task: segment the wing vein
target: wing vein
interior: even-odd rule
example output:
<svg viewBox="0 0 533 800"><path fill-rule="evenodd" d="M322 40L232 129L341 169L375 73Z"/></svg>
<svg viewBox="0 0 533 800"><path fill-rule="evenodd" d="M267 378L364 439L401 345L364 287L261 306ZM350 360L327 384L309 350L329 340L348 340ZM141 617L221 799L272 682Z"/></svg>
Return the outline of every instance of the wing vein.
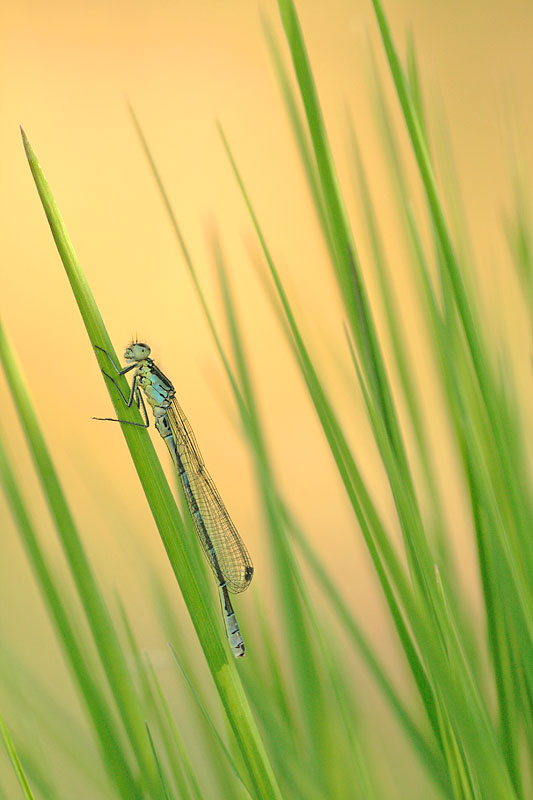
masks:
<svg viewBox="0 0 533 800"><path fill-rule="evenodd" d="M216 576L217 567L207 541L206 532L214 548L218 566L231 592L236 593L244 591L250 583L253 575L253 565L249 554L234 524L231 519L211 477L206 469L195 438L189 423L177 401L173 398L168 413L169 422L179 455L186 473L192 494L196 502L201 520L197 515L191 496L184 485L185 495L202 548Z"/></svg>

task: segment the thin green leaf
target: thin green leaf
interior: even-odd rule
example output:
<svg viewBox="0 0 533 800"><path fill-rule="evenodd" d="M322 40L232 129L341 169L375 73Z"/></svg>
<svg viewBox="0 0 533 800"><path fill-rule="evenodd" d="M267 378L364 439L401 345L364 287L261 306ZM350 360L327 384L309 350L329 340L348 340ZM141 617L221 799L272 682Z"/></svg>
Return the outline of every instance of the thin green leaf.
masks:
<svg viewBox="0 0 533 800"><path fill-rule="evenodd" d="M0 731L9 757L16 775L24 797L27 800L34 800L34 796L28 782L23 768L21 764L16 751L10 734L2 718L0 716Z"/></svg>
<svg viewBox="0 0 533 800"><path fill-rule="evenodd" d="M201 592L185 542L185 531L173 497L147 431L134 425L122 424L123 433L172 567L177 579L229 721L233 729L257 795L270 800L280 797L279 790L236 671L235 663L229 663L227 647L223 643L220 621L213 608ZM24 143L30 166L43 206L92 345L99 345L116 358L87 281L83 274L53 196L35 155L26 137ZM102 627L93 634L108 647L119 650L110 636L110 626L107 616L99 604L94 605L93 580L87 598ZM137 718L128 726L136 745L136 750L142 753L147 774L153 773L153 762L145 734L141 743L141 728ZM125 410L121 397L113 384L107 384L118 418L139 422L141 418L136 408ZM116 695L120 698L130 685L124 670L123 680L116 685ZM128 717L137 706L126 698L124 711ZM122 655L115 653L112 662L115 669L123 660ZM99 364L107 366L107 359L97 350ZM123 378L119 384L124 392L128 382ZM146 751L151 765L146 764Z"/></svg>
<svg viewBox="0 0 533 800"><path fill-rule="evenodd" d="M218 732L212 719L202 702L199 695L190 679L181 664L179 656L171 645L169 645L172 655L196 702L199 709L212 732L232 771L245 793L246 797L251 797L250 792L243 779L240 772L222 738Z"/></svg>
<svg viewBox="0 0 533 800"><path fill-rule="evenodd" d="M148 723L146 723L146 729L151 748L156 765L162 789L165 800L170 800L170 794L168 788L166 779L162 767L150 730Z"/></svg>
<svg viewBox="0 0 533 800"><path fill-rule="evenodd" d="M86 655L71 623L65 602L57 590L56 581L44 556L0 438L0 478L18 528L43 596L53 620L67 660L86 706L97 736L101 755L110 778L114 781L121 796L126 800L143 797L141 791L130 767L122 746L121 738L109 708L99 688L92 678L92 672ZM7 354L5 339L0 325L0 353L4 358Z"/></svg>

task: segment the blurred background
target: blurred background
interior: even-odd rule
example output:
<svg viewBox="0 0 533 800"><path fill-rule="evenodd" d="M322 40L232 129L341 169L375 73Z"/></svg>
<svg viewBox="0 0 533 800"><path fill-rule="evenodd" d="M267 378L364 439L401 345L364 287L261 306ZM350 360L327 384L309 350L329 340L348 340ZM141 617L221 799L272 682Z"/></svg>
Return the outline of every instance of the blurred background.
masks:
<svg viewBox="0 0 533 800"><path fill-rule="evenodd" d="M222 124L291 297L374 492L392 517L392 506L369 435L344 340L341 308L263 36L261 12L284 42L275 3L223 2L24 2L3 5L0 31L2 220L0 289L2 321L19 355L46 436L91 559L107 593L116 587L136 620L142 648L156 652L166 645L143 600L151 577L147 562L182 602L118 426L92 421L113 411L29 173L17 126L22 124L42 164L117 352L135 336L151 345L155 360L172 380L211 473L253 557L257 572L250 594L269 591L268 563L250 460L230 392L182 258L128 114L127 102L133 106L156 160L216 319L224 322L207 236L215 224L221 233L273 459L287 499L353 607L366 610L360 619L379 652L388 655L387 625L366 552L315 417L256 270L257 245L215 125ZM533 137L533 8L529 2L387 0L386 8L400 52L409 32L414 36L430 118L446 129L463 193L464 211L480 269L483 311L489 316L496 296L500 302L494 329L523 343L529 333L515 307L517 286L507 283L503 219L511 207L512 174L532 175L525 157ZM418 326L417 297L410 283L372 101L371 52L376 56L399 128L403 128L384 64L370 2L300 0L298 8L337 166L364 269L368 245L360 215L348 134L347 113L352 117L387 245L429 420L457 547L466 592L476 604L477 586L468 581L474 553L469 529L460 520L466 497L454 478L456 454L449 449ZM23 660L36 665L52 685L64 668L4 499L0 494L2 550L0 561L0 640ZM1 424L37 519L49 535L49 551L62 562L4 381L0 375ZM528 371L518 347L515 368L524 388ZM165 445L154 435L164 465L168 464ZM413 204L419 201L418 178L413 179ZM372 301L375 277L365 270Z"/></svg>

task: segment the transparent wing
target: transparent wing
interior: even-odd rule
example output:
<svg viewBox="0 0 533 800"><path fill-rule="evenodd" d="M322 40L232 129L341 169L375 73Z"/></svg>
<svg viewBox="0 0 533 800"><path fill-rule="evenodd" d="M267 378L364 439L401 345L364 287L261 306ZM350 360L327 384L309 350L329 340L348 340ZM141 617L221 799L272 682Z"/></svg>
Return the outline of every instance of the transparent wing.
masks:
<svg viewBox="0 0 533 800"><path fill-rule="evenodd" d="M189 423L177 401L173 398L171 406L168 410L168 417L179 455L188 478L189 484L200 514L203 525L196 513L192 499L184 486L186 499L204 552L216 576L217 566L211 553L206 535L210 538L214 548L219 567L230 591L236 593L244 591L251 582L253 575L253 565L248 552L226 509L224 504L205 466Z"/></svg>

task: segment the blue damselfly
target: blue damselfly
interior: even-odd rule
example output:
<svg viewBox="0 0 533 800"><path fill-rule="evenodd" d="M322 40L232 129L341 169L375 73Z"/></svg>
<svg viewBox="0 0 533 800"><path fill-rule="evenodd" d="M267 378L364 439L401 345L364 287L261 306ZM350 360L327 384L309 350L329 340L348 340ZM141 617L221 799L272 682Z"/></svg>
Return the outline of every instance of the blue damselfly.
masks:
<svg viewBox="0 0 533 800"><path fill-rule="evenodd" d="M226 630L233 654L237 657L245 655L245 647L229 596L228 590L234 593L243 592L249 585L253 576L253 565L248 553L205 466L189 423L176 400L174 386L150 358L151 348L145 343L133 342L125 349L124 358L131 363L121 369L105 349L98 347L107 357L118 376L134 371L129 397L124 395L113 377L103 370L104 375L114 383L125 403L129 408L134 401L144 415L144 423L138 423L108 418L97 418L145 427L149 427L149 420L142 392L151 407L155 418L155 426L165 442L180 478L186 500L200 543L217 580Z"/></svg>

